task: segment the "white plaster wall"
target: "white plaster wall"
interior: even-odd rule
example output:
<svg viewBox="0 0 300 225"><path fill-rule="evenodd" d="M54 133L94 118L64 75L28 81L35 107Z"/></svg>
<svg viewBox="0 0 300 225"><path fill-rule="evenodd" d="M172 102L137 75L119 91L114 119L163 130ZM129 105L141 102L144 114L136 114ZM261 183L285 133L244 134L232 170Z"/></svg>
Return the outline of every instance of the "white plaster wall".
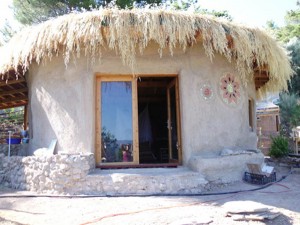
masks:
<svg viewBox="0 0 300 225"><path fill-rule="evenodd" d="M29 95L30 101L30 127L32 136L31 145L31 152L40 147L48 147L52 139L58 139L57 151L78 152L94 152L94 132L95 128L94 121L94 78L92 73L86 69L71 65L67 70L61 58L54 58L50 64L37 66L37 65L32 66L29 75L29 87L30 91Z"/></svg>
<svg viewBox="0 0 300 225"><path fill-rule="evenodd" d="M137 62L136 74L179 74L180 101L181 115L183 161L185 165L192 155L211 154L216 154L225 147L230 148L256 148L256 134L250 131L248 117L248 97L255 99L255 91L254 84L248 84L248 88L241 86L241 102L235 107L226 105L219 94L219 81L224 72L231 72L238 76L233 66L223 57L216 55L212 62L206 56L202 47L198 45L188 49L184 52L177 50L172 57L166 51L161 59L158 54L157 47L148 49L142 56L138 55ZM88 66L89 59L83 57L69 63L66 69L62 57L54 58L49 62L39 65L35 64L31 66L28 78L28 83L30 88L31 126L33 138L31 142L32 150L38 147L46 147L54 137L58 139L57 151L80 152L95 152L95 79L96 73L103 74L131 74L132 72L129 67L123 65L119 57L113 52L103 53L103 58L92 66ZM201 96L200 89L203 84L211 84L214 95L212 99L206 100Z"/></svg>

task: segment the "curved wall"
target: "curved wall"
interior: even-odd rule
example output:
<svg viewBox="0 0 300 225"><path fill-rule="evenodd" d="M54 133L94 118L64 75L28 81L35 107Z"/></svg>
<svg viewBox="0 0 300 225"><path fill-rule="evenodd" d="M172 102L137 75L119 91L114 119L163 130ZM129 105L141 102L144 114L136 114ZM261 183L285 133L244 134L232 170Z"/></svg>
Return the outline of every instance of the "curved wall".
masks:
<svg viewBox="0 0 300 225"><path fill-rule="evenodd" d="M184 52L177 50L172 57L167 52L160 58L156 46L148 46L143 55L138 55L135 74L178 74L179 80L182 138L183 162L185 165L192 155L216 154L224 148L256 148L256 134L249 129L248 104L248 98L255 99L255 90L254 83L248 83L247 87L240 85L241 94L239 104L231 106L223 102L220 90L220 80L224 73L230 72L238 78L238 73L230 63L222 56L216 55L212 61L205 55L204 50L200 45L193 46ZM28 75L28 80L30 104L30 127L32 135L31 146L31 152L40 147L47 147L54 138L58 139L57 150L71 152L95 152L95 90L96 74L127 75L133 73L129 67L122 65L120 58L113 52L106 52L102 57L101 61L96 61L93 66L89 66L89 59L83 57L71 61L66 68L62 57L57 57L47 62L32 65ZM214 96L206 100L201 94L202 85L210 85ZM252 130L256 130L255 123ZM255 116L253 111L253 121Z"/></svg>

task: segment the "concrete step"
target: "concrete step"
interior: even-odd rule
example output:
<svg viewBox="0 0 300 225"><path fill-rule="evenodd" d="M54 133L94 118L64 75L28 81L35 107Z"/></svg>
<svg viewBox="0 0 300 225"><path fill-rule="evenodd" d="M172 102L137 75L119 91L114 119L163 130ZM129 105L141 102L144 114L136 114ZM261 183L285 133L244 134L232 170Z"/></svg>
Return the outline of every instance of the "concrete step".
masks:
<svg viewBox="0 0 300 225"><path fill-rule="evenodd" d="M163 194L178 194L197 193L201 193L208 182L199 172L194 172L184 167L180 167L176 168L155 168L133 169L119 169L103 170L97 169L87 175L84 187L80 190L80 194L115 195L140 195Z"/></svg>

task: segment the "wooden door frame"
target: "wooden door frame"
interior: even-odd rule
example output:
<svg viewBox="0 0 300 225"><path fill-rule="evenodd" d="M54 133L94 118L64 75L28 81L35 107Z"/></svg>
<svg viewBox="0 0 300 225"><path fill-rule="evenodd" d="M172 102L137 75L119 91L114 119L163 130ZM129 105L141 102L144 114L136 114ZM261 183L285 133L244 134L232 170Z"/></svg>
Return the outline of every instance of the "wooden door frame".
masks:
<svg viewBox="0 0 300 225"><path fill-rule="evenodd" d="M138 78L149 77L157 78L162 77L173 77L175 82L176 102L176 115L178 143L179 147L178 152L178 163L182 164L181 134L181 124L179 94L178 74L143 74L139 75L119 74L108 74L96 73L95 80L96 91L95 106L95 113L96 111L95 119L96 123L95 144L95 151L96 165L128 165L126 166L135 165L139 165L139 156L138 119L138 90L137 86ZM132 85L132 118L133 140L133 162L114 162L102 163L101 160L101 123L101 81L130 81Z"/></svg>
<svg viewBox="0 0 300 225"><path fill-rule="evenodd" d="M176 106L175 104L176 116L176 129L177 134L178 154L178 163L181 164L182 164L182 158L181 139L181 129L180 104L179 99L180 101L179 93L178 76L176 76L173 81L170 82L167 86L167 94L168 114L168 126L171 126L171 116L171 102L170 91L169 93L170 88L174 86L175 90L175 98ZM170 135L171 130L169 128L168 132L169 138L168 136L169 152L169 159L172 160L172 144L171 133Z"/></svg>
<svg viewBox="0 0 300 225"><path fill-rule="evenodd" d="M134 165L139 164L139 156L138 145L139 147L138 138L138 126L135 125L138 121L137 95L137 85L136 81L132 75L116 75L100 74L96 74L96 104L95 102L96 110L96 139L96 147L95 151L96 159L96 165ZM101 104L101 81L115 82L120 81L120 82L124 81L131 82L132 86L132 121L133 153L133 162L110 162L102 163L101 161L102 155L101 137L102 139L101 130L101 117L102 113Z"/></svg>

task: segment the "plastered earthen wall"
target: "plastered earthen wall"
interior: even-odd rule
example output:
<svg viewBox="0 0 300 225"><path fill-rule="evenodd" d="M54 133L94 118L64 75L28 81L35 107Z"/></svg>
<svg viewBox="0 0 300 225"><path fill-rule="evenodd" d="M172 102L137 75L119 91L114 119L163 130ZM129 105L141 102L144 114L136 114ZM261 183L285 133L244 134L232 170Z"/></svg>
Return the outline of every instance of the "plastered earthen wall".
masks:
<svg viewBox="0 0 300 225"><path fill-rule="evenodd" d="M173 57L166 51L160 59L156 45L150 45L142 55L137 55L135 75L142 74L178 74L179 78L180 105L181 117L183 164L187 164L191 156L196 155L218 154L223 148L238 149L256 149L257 139L255 132L256 128L250 129L248 115L248 98L255 99L255 90L254 83L248 83L247 87L241 84L241 95L239 104L235 106L230 106L223 102L219 93L220 79L225 72L232 72L236 77L240 77L233 65L220 55L215 55L212 62L205 54L203 48L199 45L187 48L186 52L179 50L174 52ZM53 139L58 139L57 151L78 152L95 152L95 104L96 98L95 94L96 74L125 75L132 74L132 69L122 64L120 57L113 52L103 52L101 61L96 60L94 64L90 67L90 59L84 57L72 59L66 68L62 57L55 57L51 60L40 64L32 64L28 74L28 80L30 104L29 117L31 133L31 152L40 147L47 147ZM213 97L206 101L202 96L200 90L204 84L211 85L213 92ZM255 112L252 117L255 118Z"/></svg>

